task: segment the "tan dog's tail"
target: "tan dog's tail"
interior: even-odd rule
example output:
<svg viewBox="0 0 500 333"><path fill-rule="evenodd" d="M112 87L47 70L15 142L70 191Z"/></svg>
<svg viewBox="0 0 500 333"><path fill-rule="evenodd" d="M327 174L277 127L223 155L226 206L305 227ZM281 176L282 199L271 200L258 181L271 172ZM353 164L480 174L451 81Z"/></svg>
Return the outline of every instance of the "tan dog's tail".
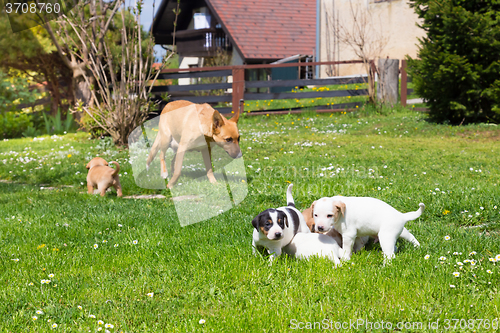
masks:
<svg viewBox="0 0 500 333"><path fill-rule="evenodd" d="M119 171L120 171L120 167L118 163L119 162L113 161L112 161L108 163L113 163L115 166L116 167L115 170L112 175L113 177L117 175L118 175Z"/></svg>
<svg viewBox="0 0 500 333"><path fill-rule="evenodd" d="M154 159L160 149L161 135L159 131L154 142L152 146L146 162L146 167L149 171L149 167L151 163Z"/></svg>

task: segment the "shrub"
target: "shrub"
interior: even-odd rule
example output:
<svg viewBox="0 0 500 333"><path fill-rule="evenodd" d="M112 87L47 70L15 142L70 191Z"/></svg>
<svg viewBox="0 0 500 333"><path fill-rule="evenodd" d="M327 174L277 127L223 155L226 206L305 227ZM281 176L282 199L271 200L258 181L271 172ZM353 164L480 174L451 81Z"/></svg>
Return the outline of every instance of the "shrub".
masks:
<svg viewBox="0 0 500 333"><path fill-rule="evenodd" d="M496 1L466 0L410 0L410 5L423 21L420 25L428 34L420 40L419 60L408 58L410 75L412 75L416 93L427 101L430 111L430 118L438 122L449 122L453 124L460 124L466 122L500 122L500 37L500 3Z"/></svg>
<svg viewBox="0 0 500 333"><path fill-rule="evenodd" d="M30 115L20 112L8 112L4 113L0 113L0 138L12 138L21 137L23 132L27 130L29 127L33 127L33 123Z"/></svg>

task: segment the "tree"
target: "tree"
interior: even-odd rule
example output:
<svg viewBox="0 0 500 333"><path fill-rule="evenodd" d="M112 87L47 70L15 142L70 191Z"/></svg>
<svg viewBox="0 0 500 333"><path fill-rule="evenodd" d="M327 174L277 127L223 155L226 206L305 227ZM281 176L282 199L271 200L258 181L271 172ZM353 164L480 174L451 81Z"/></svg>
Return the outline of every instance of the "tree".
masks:
<svg viewBox="0 0 500 333"><path fill-rule="evenodd" d="M122 0L118 0L107 2L91 0L80 1L76 0L70 0L67 4L68 7L63 10L66 14L62 14L59 18L52 20L53 16L49 14L45 19L44 26L52 41L63 64L72 72L73 78L74 93L75 101L81 101L84 106L92 106L94 102L92 94L92 86L94 82L94 78L89 74L89 65L92 59L102 65L101 60L103 56L103 51L104 40L115 15L118 10L123 4ZM37 4L43 1L37 0ZM97 46L93 49L92 45Z"/></svg>
<svg viewBox="0 0 500 333"><path fill-rule="evenodd" d="M140 15L142 8L142 0L137 1L135 8L126 8L123 0L117 0L110 2L88 0L75 4L73 10L61 15L59 19L44 24L61 57L74 74L81 94L77 99L81 101L77 108L82 110L95 122L96 126L109 134L117 145L126 145L129 134L146 119L152 106L149 95L160 68L155 70L152 66L154 55L152 38L143 32L140 22ZM110 32L112 29L118 32L119 40L115 40ZM169 54L164 63L173 55Z"/></svg>
<svg viewBox="0 0 500 333"><path fill-rule="evenodd" d="M333 38L340 43L350 48L359 59L363 61L363 65L367 73L371 73L371 61L379 57L386 46L388 42L388 38L383 35L381 27L376 28L375 21L370 11L365 7L361 5L356 5L350 0L349 3L349 15L343 19L339 15L335 16L334 13L326 13L328 30L333 30L333 34L329 33L328 36L331 36L327 42L327 45L332 42L331 39ZM369 98L371 102L375 102L375 95L373 77L369 74L368 81Z"/></svg>
<svg viewBox="0 0 500 333"><path fill-rule="evenodd" d="M25 30L15 33L4 33L0 39L0 67L4 73L8 74L16 71L35 82L44 85L51 97L50 106L52 115L56 115L58 108L67 109L70 104L74 101L72 91L72 74L63 63L62 64L48 35L42 27L36 27L30 30ZM0 31L10 31L10 24L7 15L0 16ZM25 18L20 16L19 21Z"/></svg>
<svg viewBox="0 0 500 333"><path fill-rule="evenodd" d="M435 121L456 124L471 122L500 122L500 2L492 0L411 0L410 5L424 22L418 26L427 31L427 36L419 40L420 46L417 59L408 58L409 73L413 78L416 93L427 101L430 111L430 117Z"/></svg>

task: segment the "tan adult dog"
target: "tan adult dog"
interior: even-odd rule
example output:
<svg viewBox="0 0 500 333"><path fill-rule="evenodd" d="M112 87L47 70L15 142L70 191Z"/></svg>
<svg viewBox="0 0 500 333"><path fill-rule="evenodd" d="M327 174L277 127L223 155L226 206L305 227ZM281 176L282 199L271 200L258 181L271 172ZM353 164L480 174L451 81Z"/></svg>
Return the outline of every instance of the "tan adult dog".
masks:
<svg viewBox="0 0 500 333"><path fill-rule="evenodd" d="M108 166L109 165L107 161L100 157L95 157L88 163L86 167L89 171L87 177L87 186L89 194L93 194L94 188L97 187L100 192L100 196L104 196L107 189L112 186L116 189L118 198L122 196L122 190L118 175L120 168L118 163L114 161L110 162L116 166L116 170Z"/></svg>
<svg viewBox="0 0 500 333"><path fill-rule="evenodd" d="M229 120L207 104L195 104L188 101L181 100L172 102L166 105L161 114L159 124L159 130L148 157L146 165L148 169L159 150L160 152L161 176L165 179L169 176L165 162L165 154L170 145L175 150L177 145L177 151L172 162L172 176L168 183L167 187L172 188L180 176L185 152L191 150L197 150L201 151L209 180L212 184L216 182L212 169L211 154L211 144L215 143L222 148L233 158L238 158L243 155L239 146L240 137L237 125L239 117L239 112Z"/></svg>

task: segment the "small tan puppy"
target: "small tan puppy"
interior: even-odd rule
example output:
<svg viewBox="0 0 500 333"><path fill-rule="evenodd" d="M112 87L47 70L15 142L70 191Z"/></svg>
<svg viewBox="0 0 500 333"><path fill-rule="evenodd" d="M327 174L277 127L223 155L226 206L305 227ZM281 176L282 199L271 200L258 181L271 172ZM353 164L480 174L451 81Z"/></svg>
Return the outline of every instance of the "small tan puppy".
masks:
<svg viewBox="0 0 500 333"><path fill-rule="evenodd" d="M93 194L94 188L97 187L100 192L100 196L104 196L107 189L112 186L116 189L118 198L122 196L122 190L118 175L120 168L118 163L114 161L110 162L116 166L116 170L108 166L109 164L103 158L99 157L95 157L88 163L86 167L89 171L87 177L87 185L89 194Z"/></svg>
<svg viewBox="0 0 500 333"><path fill-rule="evenodd" d="M233 158L238 158L243 155L239 146L240 137L237 124L240 115L238 111L232 118L228 120L208 104L196 104L183 100L179 100L167 104L163 110L160 117L158 134L153 144L146 162L147 169L160 150L161 176L165 179L169 176L165 162L165 153L169 147L178 149L172 161L172 176L169 181L167 187L171 189L175 184L180 176L185 152L191 150L197 150L201 151L209 180L212 184L216 182L212 169L211 152L211 144L216 144L223 149Z"/></svg>
<svg viewBox="0 0 500 333"><path fill-rule="evenodd" d="M318 232L315 227L315 223L313 214L314 202L311 206L302 212L305 220L308 227L313 234ZM354 244L353 252L355 253L362 249L366 244L369 239L368 235L363 237L357 237ZM341 248L343 243L341 234L336 230L332 227L326 234L334 239ZM375 238L374 243L376 243L379 239Z"/></svg>

